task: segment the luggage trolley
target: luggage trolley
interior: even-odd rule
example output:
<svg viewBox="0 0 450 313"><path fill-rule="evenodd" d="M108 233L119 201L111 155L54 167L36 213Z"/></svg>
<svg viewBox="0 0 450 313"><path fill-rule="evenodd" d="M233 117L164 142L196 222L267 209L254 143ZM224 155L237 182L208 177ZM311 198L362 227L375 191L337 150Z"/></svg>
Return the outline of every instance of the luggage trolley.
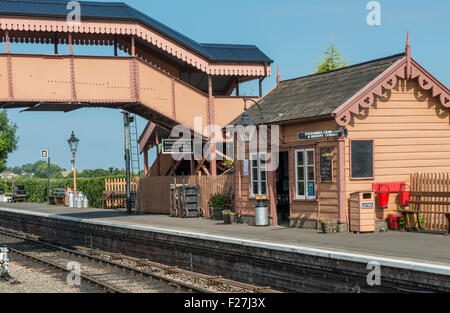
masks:
<svg viewBox="0 0 450 313"><path fill-rule="evenodd" d="M196 177L196 185L189 185L185 184L184 174L182 184L176 184L176 179L174 175L174 184L171 185L171 217L194 218L203 217L203 211L201 207L200 196L200 187L198 183L198 177Z"/></svg>

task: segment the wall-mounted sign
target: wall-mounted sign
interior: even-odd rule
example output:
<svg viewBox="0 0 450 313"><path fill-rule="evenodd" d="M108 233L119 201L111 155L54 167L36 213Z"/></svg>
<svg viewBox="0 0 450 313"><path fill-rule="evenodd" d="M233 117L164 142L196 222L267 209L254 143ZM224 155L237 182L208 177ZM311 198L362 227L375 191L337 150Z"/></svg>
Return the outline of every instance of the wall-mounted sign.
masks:
<svg viewBox="0 0 450 313"><path fill-rule="evenodd" d="M180 139L163 139L162 142L162 153L165 154L193 154L192 144L192 140Z"/></svg>
<svg viewBox="0 0 450 313"><path fill-rule="evenodd" d="M342 131L340 130L324 130L324 131L304 132L302 132L298 133L298 140L321 139L322 138L342 137Z"/></svg>
<svg viewBox="0 0 450 313"><path fill-rule="evenodd" d="M334 155L333 152L333 148L329 147L322 147L324 148L320 148L320 170L321 182L332 182L333 180L333 159Z"/></svg>
<svg viewBox="0 0 450 313"><path fill-rule="evenodd" d="M375 207L375 206L374 202L362 202L361 205L362 208L365 209L371 209Z"/></svg>

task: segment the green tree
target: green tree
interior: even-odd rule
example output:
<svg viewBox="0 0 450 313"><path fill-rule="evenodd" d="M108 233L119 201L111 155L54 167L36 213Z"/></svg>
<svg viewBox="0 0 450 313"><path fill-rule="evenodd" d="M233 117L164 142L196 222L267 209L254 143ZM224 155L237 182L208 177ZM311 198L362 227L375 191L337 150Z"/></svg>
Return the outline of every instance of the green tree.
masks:
<svg viewBox="0 0 450 313"><path fill-rule="evenodd" d="M35 175L36 178L47 178L48 174L48 163L45 161L40 160L33 164L33 168L32 171ZM52 178L62 178L62 176L61 172L65 170L61 168L61 167L55 164L51 164L50 167L50 174Z"/></svg>
<svg viewBox="0 0 450 313"><path fill-rule="evenodd" d="M334 70L348 66L348 62L342 61L341 62L342 56L334 42L330 46L326 48L324 52L325 56L321 56L322 62L316 62L317 69L316 73L320 73Z"/></svg>
<svg viewBox="0 0 450 313"><path fill-rule="evenodd" d="M10 123L6 111L2 110L0 113L0 172L4 171L6 168L8 155L17 149L18 139L16 136L17 125L14 123Z"/></svg>

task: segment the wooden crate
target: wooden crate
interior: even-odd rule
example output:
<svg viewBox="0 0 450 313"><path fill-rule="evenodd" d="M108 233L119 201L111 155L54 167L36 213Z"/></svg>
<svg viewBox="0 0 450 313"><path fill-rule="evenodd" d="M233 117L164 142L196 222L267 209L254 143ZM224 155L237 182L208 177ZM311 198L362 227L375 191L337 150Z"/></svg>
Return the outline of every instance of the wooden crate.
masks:
<svg viewBox="0 0 450 313"><path fill-rule="evenodd" d="M359 233L362 232L375 232L375 193L371 191L365 192L355 192L350 195L350 206L349 211L350 219L350 231Z"/></svg>

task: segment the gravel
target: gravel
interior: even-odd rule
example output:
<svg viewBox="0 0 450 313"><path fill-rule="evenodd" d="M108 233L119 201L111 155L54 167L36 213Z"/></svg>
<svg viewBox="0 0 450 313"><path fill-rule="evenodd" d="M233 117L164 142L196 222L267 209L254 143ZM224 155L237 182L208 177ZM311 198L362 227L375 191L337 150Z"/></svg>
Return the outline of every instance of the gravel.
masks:
<svg viewBox="0 0 450 313"><path fill-rule="evenodd" d="M11 280L7 281L0 279L0 293L100 293L102 291L94 287L82 282L80 287L71 286L66 283L66 274L57 271L21 258L17 256L10 255L9 274L11 276Z"/></svg>

